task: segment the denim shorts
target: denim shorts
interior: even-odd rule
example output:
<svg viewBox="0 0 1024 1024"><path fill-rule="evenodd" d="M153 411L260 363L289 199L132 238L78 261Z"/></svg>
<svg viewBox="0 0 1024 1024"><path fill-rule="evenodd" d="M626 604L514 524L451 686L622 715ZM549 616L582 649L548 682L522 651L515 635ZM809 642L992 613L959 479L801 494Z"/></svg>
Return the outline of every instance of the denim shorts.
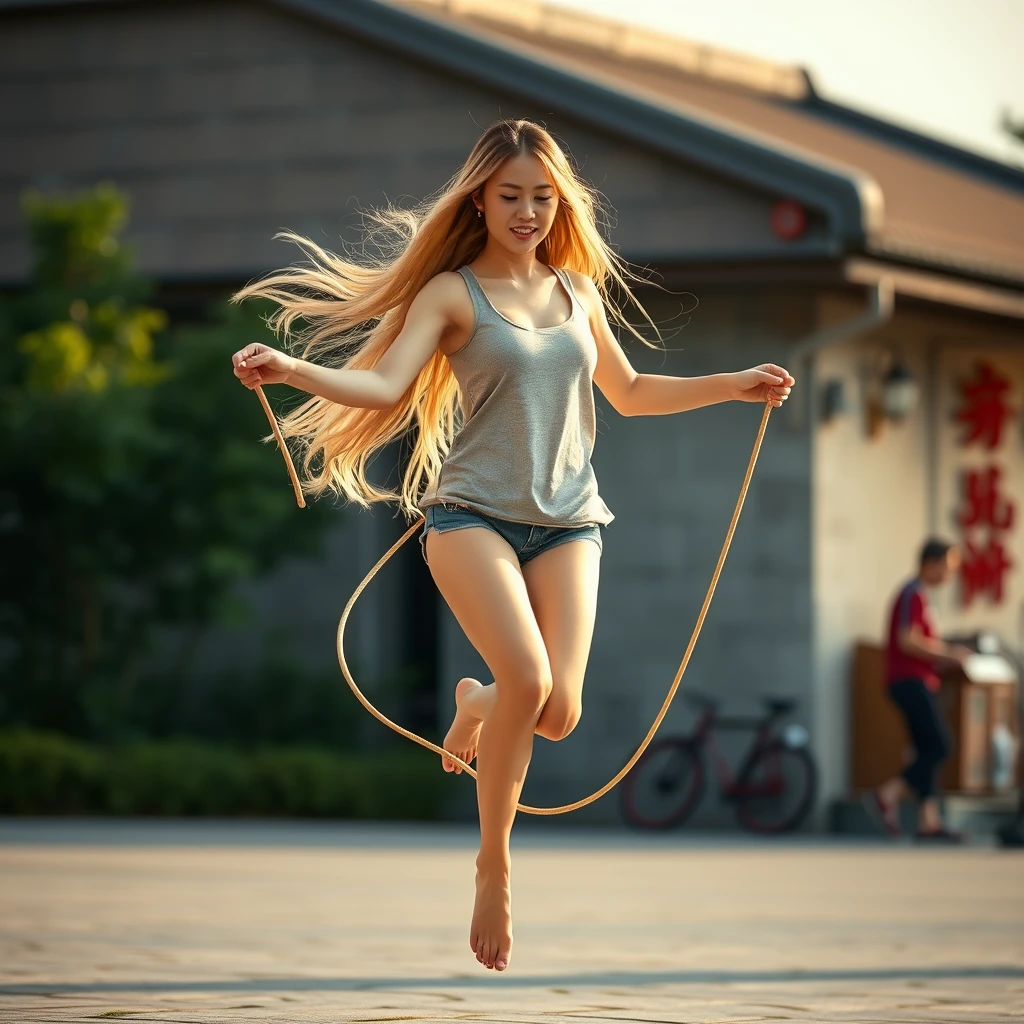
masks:
<svg viewBox="0 0 1024 1024"><path fill-rule="evenodd" d="M576 527L550 527L506 520L475 511L463 504L451 502L442 502L424 509L425 522L419 538L424 561L427 561L426 548L426 535L431 530L441 533L472 527L484 527L501 536L513 549L522 565L543 552L564 543L582 539L592 540L602 550L602 539L599 525L592 524Z"/></svg>

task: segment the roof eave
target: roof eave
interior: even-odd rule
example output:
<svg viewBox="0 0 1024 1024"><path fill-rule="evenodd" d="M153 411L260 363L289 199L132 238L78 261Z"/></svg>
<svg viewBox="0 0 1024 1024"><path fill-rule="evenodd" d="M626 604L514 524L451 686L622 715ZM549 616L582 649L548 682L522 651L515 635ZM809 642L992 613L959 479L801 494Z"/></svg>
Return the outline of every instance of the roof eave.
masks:
<svg viewBox="0 0 1024 1024"><path fill-rule="evenodd" d="M485 32L453 27L426 15L371 0L347 0L343 5L324 0L262 0L267 3L329 25L440 68L537 102L668 156L690 162L776 195L791 197L823 213L840 248L860 249L881 223L883 214L882 190L868 174L819 159L815 156L695 112L685 114L656 100L588 75L578 68L568 72L507 41L492 40Z"/></svg>
<svg viewBox="0 0 1024 1024"><path fill-rule="evenodd" d="M859 255L882 260L912 268L947 274L952 272L965 279L996 286L1024 290L1024 269L1018 265L982 259L959 253L953 249L939 250L931 246L916 245L887 238L870 240Z"/></svg>
<svg viewBox="0 0 1024 1024"><path fill-rule="evenodd" d="M1024 293L1017 289L1003 287L982 281L968 280L937 268L919 267L862 255L852 255L833 260L796 258L784 261L774 257L748 260L723 260L718 262L658 261L658 277L677 288L760 286L772 287L836 287L857 288L874 285L885 278L890 282L897 298L977 314L982 314L1016 322L1024 321Z"/></svg>

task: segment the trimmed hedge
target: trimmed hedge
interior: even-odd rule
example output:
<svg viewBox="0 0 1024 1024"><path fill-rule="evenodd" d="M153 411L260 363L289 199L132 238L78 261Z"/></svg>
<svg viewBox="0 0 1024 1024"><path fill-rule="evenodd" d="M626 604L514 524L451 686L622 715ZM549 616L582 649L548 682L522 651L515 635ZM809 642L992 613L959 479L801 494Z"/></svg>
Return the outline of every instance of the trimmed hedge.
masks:
<svg viewBox="0 0 1024 1024"><path fill-rule="evenodd" d="M267 747L250 751L186 740L146 741L110 748L93 746L56 733L20 729L0 732L0 814L57 814L287 816L414 820L436 820L442 813L448 778L428 752L417 749L346 753L303 747Z"/></svg>

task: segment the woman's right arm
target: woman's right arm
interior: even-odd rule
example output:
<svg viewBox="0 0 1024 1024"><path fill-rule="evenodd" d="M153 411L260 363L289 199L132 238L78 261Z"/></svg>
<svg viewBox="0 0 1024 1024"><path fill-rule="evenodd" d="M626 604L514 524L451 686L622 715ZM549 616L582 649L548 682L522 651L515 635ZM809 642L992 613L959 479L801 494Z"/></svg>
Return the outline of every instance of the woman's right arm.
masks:
<svg viewBox="0 0 1024 1024"><path fill-rule="evenodd" d="M372 370L359 370L331 368L293 357L263 344L255 343L236 352L232 358L235 374L247 388L273 383L283 383L344 406L375 409L388 408L397 403L435 351L445 331L464 322L468 300L464 285L455 273L443 273L429 281L413 299L401 331Z"/></svg>

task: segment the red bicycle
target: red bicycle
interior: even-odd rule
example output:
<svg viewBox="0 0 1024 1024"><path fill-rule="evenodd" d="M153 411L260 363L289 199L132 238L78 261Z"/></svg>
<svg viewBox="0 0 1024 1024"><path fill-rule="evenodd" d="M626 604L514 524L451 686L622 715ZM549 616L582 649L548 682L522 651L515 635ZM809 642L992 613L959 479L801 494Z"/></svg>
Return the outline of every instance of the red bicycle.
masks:
<svg viewBox="0 0 1024 1024"><path fill-rule="evenodd" d="M620 793L622 814L631 825L644 829L665 829L682 824L694 810L705 791L706 775L703 751L707 746L721 786L721 799L734 804L739 822L746 829L764 835L796 830L813 807L817 783L817 768L808 747L809 735L805 727L793 722L777 730L778 721L795 709L798 703L790 698L764 697L765 714L759 718L719 716L717 699L693 691L682 694L685 700L703 711L692 733L684 736L669 736L653 743L623 780ZM753 741L735 775L716 745L713 734L715 730L754 731Z"/></svg>

